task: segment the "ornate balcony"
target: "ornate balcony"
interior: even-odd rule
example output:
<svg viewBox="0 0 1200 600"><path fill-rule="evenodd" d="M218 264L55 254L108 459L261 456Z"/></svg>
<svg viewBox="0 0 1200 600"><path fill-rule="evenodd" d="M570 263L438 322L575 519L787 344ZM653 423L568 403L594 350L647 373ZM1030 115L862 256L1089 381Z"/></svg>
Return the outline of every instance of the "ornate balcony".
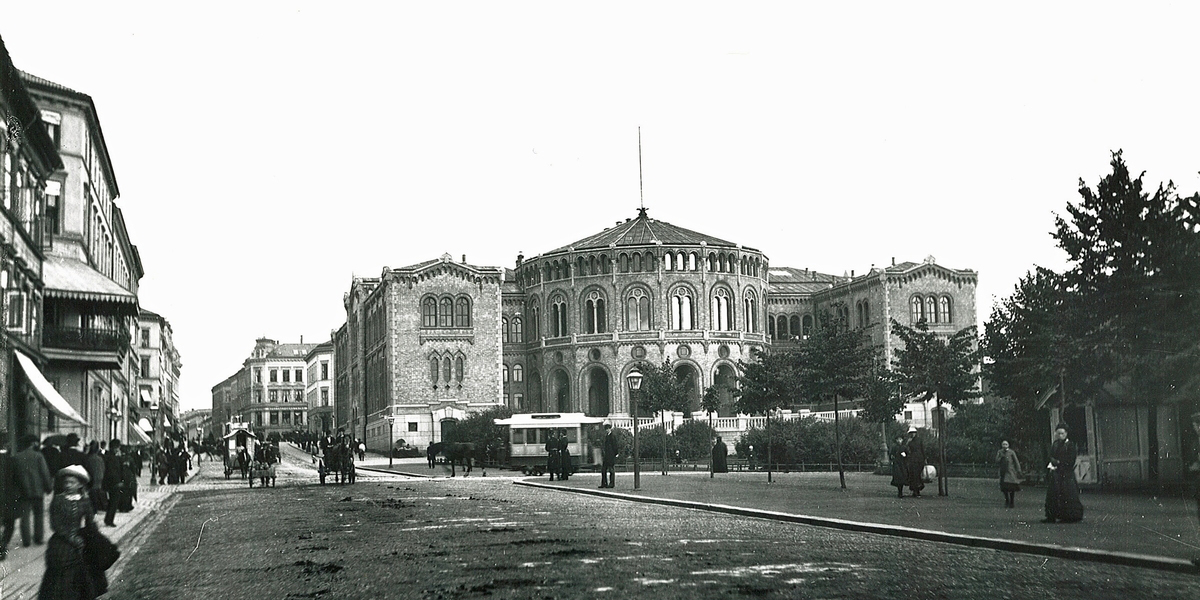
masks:
<svg viewBox="0 0 1200 600"><path fill-rule="evenodd" d="M131 341L129 332L122 328L85 328L47 324L43 328L43 353L53 361L84 363L93 368L120 368Z"/></svg>

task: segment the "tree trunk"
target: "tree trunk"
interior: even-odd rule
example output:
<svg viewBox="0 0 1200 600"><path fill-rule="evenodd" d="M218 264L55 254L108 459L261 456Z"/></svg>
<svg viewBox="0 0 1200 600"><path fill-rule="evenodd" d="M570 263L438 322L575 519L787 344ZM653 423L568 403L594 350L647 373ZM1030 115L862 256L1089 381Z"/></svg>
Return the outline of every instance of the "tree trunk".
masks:
<svg viewBox="0 0 1200 600"><path fill-rule="evenodd" d="M840 428L838 395L834 394L835 437L835 453L839 471L840 485L842 489L846 489L844 466L843 468L840 440Z"/></svg>
<svg viewBox="0 0 1200 600"><path fill-rule="evenodd" d="M939 452L939 463L937 472L939 492L939 496L948 496L948 481L946 475L946 463L945 440L946 434L945 430L947 421L939 398L936 405L938 424Z"/></svg>

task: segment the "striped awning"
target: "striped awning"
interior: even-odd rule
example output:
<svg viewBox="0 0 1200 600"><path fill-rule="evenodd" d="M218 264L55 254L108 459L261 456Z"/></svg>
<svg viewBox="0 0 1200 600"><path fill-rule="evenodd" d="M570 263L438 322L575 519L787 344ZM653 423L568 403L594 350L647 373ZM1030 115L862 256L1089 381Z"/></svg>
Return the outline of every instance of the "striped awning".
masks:
<svg viewBox="0 0 1200 600"><path fill-rule="evenodd" d="M138 305L136 296L84 262L71 258L51 255L46 257L43 263L43 272L44 292L47 297L82 300L94 302L121 304L123 309L137 315Z"/></svg>
<svg viewBox="0 0 1200 600"><path fill-rule="evenodd" d="M19 350L14 350L18 363L35 390L38 397L49 410L61 418L78 423L84 426L90 425L57 391L48 381L31 359Z"/></svg>

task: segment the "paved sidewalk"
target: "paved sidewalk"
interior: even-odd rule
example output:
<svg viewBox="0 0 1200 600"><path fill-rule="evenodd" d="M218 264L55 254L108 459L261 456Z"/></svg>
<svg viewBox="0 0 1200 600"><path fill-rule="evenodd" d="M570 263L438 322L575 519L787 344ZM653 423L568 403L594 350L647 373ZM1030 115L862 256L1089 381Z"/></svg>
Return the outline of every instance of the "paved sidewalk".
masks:
<svg viewBox="0 0 1200 600"><path fill-rule="evenodd" d="M791 517L782 520L981 546L1020 550L1021 545L1085 550L1076 559L1095 552L1148 557L1147 566L1199 572L1186 563L1200 557L1200 530L1194 501L1177 492L1159 496L1148 493L1084 492L1085 520L1072 524L1042 524L1045 487L1027 487L1017 494L1016 508L1006 510L997 482L990 479L949 479L948 496L938 497L936 483L926 487L920 498L898 498L887 477L861 473L846 473L847 489L841 490L837 473L774 473L770 485L765 472L725 473L712 478L706 473L673 472L665 477L652 467L641 474L641 490L633 491L631 472L617 473L617 488L598 490L599 474L579 473L564 482L548 482L548 477L528 478L523 481L600 495L619 495L644 501L691 502L740 514L766 511ZM990 540L1013 541L1013 545L983 543ZM944 535L919 535L923 530Z"/></svg>
<svg viewBox="0 0 1200 600"><path fill-rule="evenodd" d="M8 558L0 563L0 600L35 600L45 568L45 545L21 546L19 529L9 545ZM111 582L111 574L118 571L133 550L121 542L134 538L144 521L170 504L172 496L181 486L148 484L148 475L144 473L138 480L138 498L132 511L125 513L117 513L115 519L116 527L105 527L103 523L104 513L97 514L96 518L102 532L120 546L123 557L109 571ZM199 465L194 463L195 468L189 474L189 483L199 474ZM51 534L47 513L45 530L47 542ZM49 505L49 496L46 500L47 512Z"/></svg>

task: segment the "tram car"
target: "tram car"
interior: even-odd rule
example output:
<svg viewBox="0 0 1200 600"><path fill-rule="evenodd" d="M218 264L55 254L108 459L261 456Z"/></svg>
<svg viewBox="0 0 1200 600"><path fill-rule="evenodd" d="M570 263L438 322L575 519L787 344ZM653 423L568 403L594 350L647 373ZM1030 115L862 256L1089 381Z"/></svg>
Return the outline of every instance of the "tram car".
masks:
<svg viewBox="0 0 1200 600"><path fill-rule="evenodd" d="M573 471L577 471L584 466L594 467L598 460L598 452L593 451L593 447L598 447L603 435L602 425L605 419L601 417L589 417L582 413L530 413L526 414L515 414L509 418L495 420L495 425L508 426L508 468L528 474L540 475L548 472L548 453L546 445L552 434L562 432L566 435Z"/></svg>

